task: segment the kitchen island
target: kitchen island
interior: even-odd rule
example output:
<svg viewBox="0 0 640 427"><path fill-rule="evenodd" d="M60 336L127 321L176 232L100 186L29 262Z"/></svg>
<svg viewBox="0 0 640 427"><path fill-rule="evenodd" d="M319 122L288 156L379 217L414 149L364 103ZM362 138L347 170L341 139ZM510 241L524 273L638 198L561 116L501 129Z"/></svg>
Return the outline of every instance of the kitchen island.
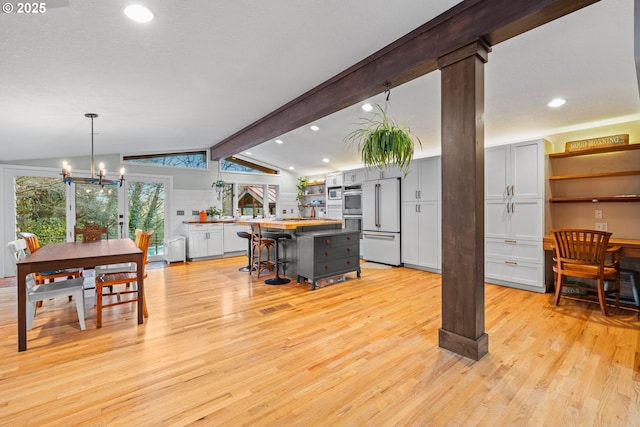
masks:
<svg viewBox="0 0 640 427"><path fill-rule="evenodd" d="M237 224L244 225L259 224L262 232L266 234L270 232L285 233L290 235L292 239L287 239L280 256L288 261L284 265L284 274L291 277L297 277L299 282L302 277L309 280L311 289L315 289L315 282L319 277L329 277L325 274L315 273L314 267L323 260L318 259L320 251L311 251L306 247L301 249L298 247L300 238L316 233L322 233L323 236L340 235L344 233L342 220L324 219L289 218L279 219L259 219L237 220ZM351 253L352 261L359 260L359 252ZM297 265L301 260L299 255L302 251L305 265ZM359 265L350 271L357 271L360 277ZM335 274L343 273L344 267L338 273L337 269Z"/></svg>

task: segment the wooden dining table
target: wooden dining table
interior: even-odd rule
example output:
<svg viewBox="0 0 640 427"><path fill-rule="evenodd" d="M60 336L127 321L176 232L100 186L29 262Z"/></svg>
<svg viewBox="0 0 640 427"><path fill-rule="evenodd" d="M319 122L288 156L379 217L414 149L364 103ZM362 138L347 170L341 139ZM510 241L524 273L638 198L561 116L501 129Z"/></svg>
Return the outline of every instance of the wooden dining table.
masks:
<svg viewBox="0 0 640 427"><path fill-rule="evenodd" d="M26 307L27 299L26 290L26 276L31 273L37 272L75 268L91 268L100 265L133 262L137 264L137 275L138 291L140 295L144 295L143 270L143 254L141 249L130 238L95 241L86 243L80 242L51 243L42 247L37 251L17 263L18 345L18 352L27 350ZM143 306L139 297L137 306L138 312L138 324L144 324Z"/></svg>

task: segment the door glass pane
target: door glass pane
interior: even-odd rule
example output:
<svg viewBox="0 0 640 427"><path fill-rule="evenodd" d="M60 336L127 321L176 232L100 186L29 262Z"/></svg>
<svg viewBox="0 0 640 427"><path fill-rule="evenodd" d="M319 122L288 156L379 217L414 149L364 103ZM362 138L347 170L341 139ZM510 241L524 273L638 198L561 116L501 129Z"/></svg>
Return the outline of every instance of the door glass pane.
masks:
<svg viewBox="0 0 640 427"><path fill-rule="evenodd" d="M149 251L148 255L150 260L160 259L160 256L164 254L163 244L165 223L164 219L165 209L165 187L163 183L157 182L128 181L128 235L133 238L135 235L135 230L140 229L146 231L153 230L154 232L149 245Z"/></svg>
<svg viewBox="0 0 640 427"><path fill-rule="evenodd" d="M21 176L15 178L16 214L16 232L29 232L37 235L41 245L54 242L66 242L66 192L65 185L60 178L52 178Z"/></svg>
<svg viewBox="0 0 640 427"><path fill-rule="evenodd" d="M76 227L82 227L88 223L95 223L102 227L107 226L108 228L109 239L114 239L119 237L120 233L118 222L118 192L116 188L112 187L101 188L99 185L75 183L76 205Z"/></svg>

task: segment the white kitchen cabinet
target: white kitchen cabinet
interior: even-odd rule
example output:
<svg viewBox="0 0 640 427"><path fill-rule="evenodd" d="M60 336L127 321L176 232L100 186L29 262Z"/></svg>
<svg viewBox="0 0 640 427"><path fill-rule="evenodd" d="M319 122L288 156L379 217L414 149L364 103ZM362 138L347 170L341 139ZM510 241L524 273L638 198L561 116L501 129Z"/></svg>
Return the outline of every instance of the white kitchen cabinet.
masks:
<svg viewBox="0 0 640 427"><path fill-rule="evenodd" d="M402 262L409 267L421 267L431 271L439 272L441 268L441 210L440 193L441 183L440 162L441 158L437 156L412 161L409 173L402 181L401 188L402 214Z"/></svg>
<svg viewBox="0 0 640 427"><path fill-rule="evenodd" d="M403 264L410 267L423 267L431 271L439 272L441 269L441 224L440 201L416 202L406 202L402 203L401 251Z"/></svg>
<svg viewBox="0 0 640 427"><path fill-rule="evenodd" d="M363 167L359 169L349 170L343 172L343 184L346 188L346 186L350 186L362 184L366 178L366 171Z"/></svg>
<svg viewBox="0 0 640 427"><path fill-rule="evenodd" d="M545 153L548 149L549 143L543 140L536 140L488 148L485 152L485 199L500 199L505 200L512 197L543 198L545 185L544 176Z"/></svg>
<svg viewBox="0 0 640 427"><path fill-rule="evenodd" d="M409 173L402 180L402 190L401 196L402 202L429 201L440 200L441 184L441 171L440 167L441 161L441 156L419 159L412 161Z"/></svg>
<svg viewBox="0 0 640 427"><path fill-rule="evenodd" d="M241 238L236 233L240 231L251 232L250 226L240 225L233 223L223 223L223 248L225 254L235 252L247 252L248 243L246 238Z"/></svg>
<svg viewBox="0 0 640 427"><path fill-rule="evenodd" d="M365 168L365 173L366 181L377 180L381 179L394 178L402 178L403 174L401 170L395 166L383 169L375 167Z"/></svg>
<svg viewBox="0 0 640 427"><path fill-rule="evenodd" d="M185 232L187 240L187 258L191 260L200 258L204 258L220 256L224 253L223 241L224 237L223 232L223 223L187 223L185 226Z"/></svg>
<svg viewBox="0 0 640 427"><path fill-rule="evenodd" d="M326 175L326 187L341 187L343 184L343 173L341 172L334 172L336 173L331 173Z"/></svg>
<svg viewBox="0 0 640 427"><path fill-rule="evenodd" d="M487 282L540 292L545 292L544 274L544 260L542 242L544 235L545 205L544 193L546 168L546 155L550 149L550 143L544 140L536 140L502 146L487 148L485 152L485 278Z"/></svg>

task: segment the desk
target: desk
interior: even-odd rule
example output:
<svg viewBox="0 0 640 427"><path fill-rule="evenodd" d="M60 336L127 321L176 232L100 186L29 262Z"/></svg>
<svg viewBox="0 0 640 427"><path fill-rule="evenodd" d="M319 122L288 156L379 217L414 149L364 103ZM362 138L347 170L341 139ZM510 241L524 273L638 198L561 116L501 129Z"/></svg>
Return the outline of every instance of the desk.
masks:
<svg viewBox="0 0 640 427"><path fill-rule="evenodd" d="M126 238L85 243L79 242L71 242L47 244L23 260L17 263L18 329L18 351L25 351L27 347L26 312L26 275L34 272L73 268L92 268L98 265L132 262L137 263L137 278L139 294L144 296L143 271L143 253L136 245L133 240ZM138 311L138 324L142 324L144 319L143 312L143 305L140 298L137 305Z"/></svg>
<svg viewBox="0 0 640 427"><path fill-rule="evenodd" d="M640 258L640 240L636 239L631 239L609 238L609 244L613 246L621 246L621 256L623 257ZM548 235L543 238L543 249L549 251L553 251L554 239L552 235Z"/></svg>

